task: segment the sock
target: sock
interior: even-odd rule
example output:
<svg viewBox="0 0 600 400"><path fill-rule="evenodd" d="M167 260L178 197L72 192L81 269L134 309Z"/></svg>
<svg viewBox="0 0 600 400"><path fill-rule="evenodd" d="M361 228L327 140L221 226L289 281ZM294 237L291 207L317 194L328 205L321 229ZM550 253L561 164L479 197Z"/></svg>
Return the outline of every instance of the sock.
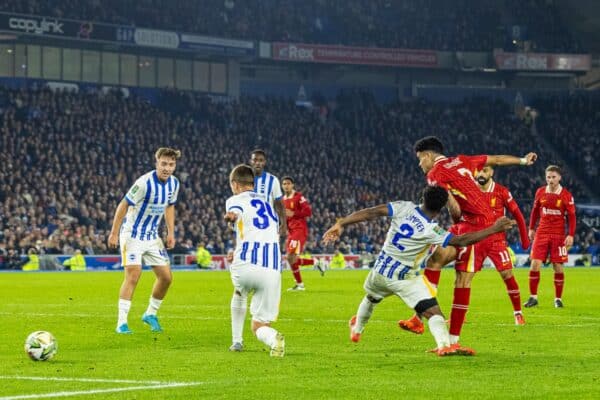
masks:
<svg viewBox="0 0 600 400"><path fill-rule="evenodd" d="M432 285L437 288L438 285L440 280L441 272L440 270L434 270L426 268L424 270L424 274Z"/></svg>
<svg viewBox="0 0 600 400"><path fill-rule="evenodd" d="M429 329L435 340L438 348L446 347L450 345L450 339L448 329L445 322L444 318L440 315L434 315L428 320Z"/></svg>
<svg viewBox="0 0 600 400"><path fill-rule="evenodd" d="M300 272L300 267L299 269L300 264L300 260L297 260L291 267L292 272L294 276L294 278L297 284L302 284L302 278Z"/></svg>
<svg viewBox="0 0 600 400"><path fill-rule="evenodd" d="M232 335L232 343L243 343L243 331L247 307L247 298L236 294L234 294L231 301L231 313Z"/></svg>
<svg viewBox="0 0 600 400"><path fill-rule="evenodd" d="M512 304L514 312L521 312L521 304L520 293L518 284L513 276L512 276L504 281L507 289L507 292Z"/></svg>
<svg viewBox="0 0 600 400"><path fill-rule="evenodd" d="M118 327L128 322L128 315L131 305L131 300L129 300L119 299L118 306L118 320L117 327Z"/></svg>
<svg viewBox="0 0 600 400"><path fill-rule="evenodd" d="M455 343L458 342L458 338L460 334L468 308L470 299L470 288L455 288L453 301L450 319L450 327L449 332L454 338L454 342L451 339L451 343Z"/></svg>
<svg viewBox="0 0 600 400"><path fill-rule="evenodd" d="M301 266L312 265L314 265L314 259L310 258L311 259L301 259L303 258L299 259L300 263Z"/></svg>
<svg viewBox="0 0 600 400"><path fill-rule="evenodd" d="M555 296L556 299L561 299L564 285L564 273L555 273L554 276Z"/></svg>
<svg viewBox="0 0 600 400"><path fill-rule="evenodd" d="M539 286L540 276L540 271L530 271L529 274L529 286L531 297L537 298L538 284Z"/></svg>
<svg viewBox="0 0 600 400"><path fill-rule="evenodd" d="M356 322L353 329L355 333L362 333L366 324L367 324L371 316L375 306L365 295L358 308Z"/></svg>
<svg viewBox="0 0 600 400"><path fill-rule="evenodd" d="M163 300L160 300L155 298L151 296L149 302L146 312L147 315L156 315L158 310L159 309L161 305Z"/></svg>
<svg viewBox="0 0 600 400"><path fill-rule="evenodd" d="M270 348L275 344L275 339L278 332L274 329L272 327L266 326L261 326L261 327L257 329L255 333L257 338L262 342L265 344Z"/></svg>

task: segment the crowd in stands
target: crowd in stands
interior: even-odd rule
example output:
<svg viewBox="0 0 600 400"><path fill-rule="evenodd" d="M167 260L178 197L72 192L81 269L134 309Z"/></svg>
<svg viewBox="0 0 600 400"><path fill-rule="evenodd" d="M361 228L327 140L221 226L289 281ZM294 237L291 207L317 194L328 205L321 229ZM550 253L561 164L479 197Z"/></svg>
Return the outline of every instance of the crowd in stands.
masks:
<svg viewBox="0 0 600 400"><path fill-rule="evenodd" d="M461 0L456 1L436 0L352 0L346 1L312 0L299 1L289 0L140 0L136 1L102 0L6 0L0 3L0 11L15 12L111 23L252 40L285 41L377 47L409 48L460 51L490 51L494 48L514 49L513 37L518 37L518 43L530 41L529 48L536 51L579 52L581 48L562 21L554 0L483 0L479 1Z"/></svg>
<svg viewBox="0 0 600 400"><path fill-rule="evenodd" d="M536 188L544 184L544 168L549 163L562 163L556 152L540 137L532 137L531 128L515 117L511 107L499 101L475 99L460 104L434 103L421 100L381 105L367 92L342 92L336 100L314 110L296 106L292 101L243 97L239 102L219 103L187 92L165 91L154 106L142 98L125 98L120 92L100 93L81 93L41 90L0 90L0 214L0 253L26 254L32 247L36 252L72 254L77 248L86 254L107 254L106 241L116 206L136 177L154 168L153 154L156 148L167 145L184 151L176 172L181 182L176 221L177 253L190 253L201 240L212 253L223 254L233 245L231 233L222 219L224 203L229 196L228 173L235 164L248 161L251 150L259 146L267 151L267 170L279 176L292 175L313 207L309 245L312 252L333 252L334 248L322 248L319 242L320 236L340 216L358 209L397 199L417 201L425 180L412 149L413 141L434 133L447 143L447 155L480 153L521 155L535 150L541 158L534 167L508 167L496 169L497 181L508 186L520 204L527 218ZM367 224L356 225L347 230L339 247L343 253L377 252L384 239L388 221L383 219ZM565 173L563 183L580 202L592 195L572 174ZM575 240L579 250L584 250L595 241L592 231L580 222ZM574 131L590 122L582 117L572 121ZM519 241L514 231L509 237L511 244Z"/></svg>
<svg viewBox="0 0 600 400"><path fill-rule="evenodd" d="M600 136L599 132L600 122L600 98L591 96L579 96L575 95L569 98L547 98L536 101L535 106L545 117L539 120L538 126L553 144L564 152L564 156L575 169L578 174L591 186L597 185L600 178L600 173L598 166L597 158L600 147Z"/></svg>

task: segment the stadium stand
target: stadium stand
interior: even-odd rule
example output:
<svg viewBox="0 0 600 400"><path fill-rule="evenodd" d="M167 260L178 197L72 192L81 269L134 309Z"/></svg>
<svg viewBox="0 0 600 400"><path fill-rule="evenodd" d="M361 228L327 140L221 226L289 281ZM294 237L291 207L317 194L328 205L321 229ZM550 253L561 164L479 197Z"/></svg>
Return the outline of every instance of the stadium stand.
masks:
<svg viewBox="0 0 600 400"><path fill-rule="evenodd" d="M353 0L346 2L319 0L296 1L290 0L252 0L243 2L232 0L141 0L133 2L114 0L5 0L0 5L0 11L23 13L136 26L251 40L284 41L361 46L470 51L490 51L494 48L515 49L523 50L523 44L527 42L527 49L537 51L562 52L581 52L581 46L561 20L554 1L542 0L485 0L481 1L409 0L400 1L380 0Z"/></svg>
<svg viewBox="0 0 600 400"><path fill-rule="evenodd" d="M153 151L166 144L184 151L176 173L182 183L177 212L176 238L185 250L203 239L212 253L224 253L232 244L231 235L221 217L225 199L230 195L226 176L233 165L247 161L251 148L264 147L268 154L268 170L280 176L291 175L313 206L309 245L313 252L331 252L317 244L321 233L341 214L394 199L410 199L416 201L425 181L412 150L412 144L419 137L435 133L448 144L447 154L465 153L522 154L534 150L542 159L532 168L498 169L497 180L510 188L527 216L536 187L542 186L545 165L563 160L543 137L532 137L531 127L515 117L512 107L500 101L475 99L458 104L436 103L421 100L380 105L369 92L349 91L340 94L336 100L313 110L296 106L292 101L258 98L242 98L239 102L216 103L201 95L188 92L164 91L155 105L139 97L124 98L121 92L99 93L79 93L48 90L15 90L2 88L0 92L0 212L0 248L3 253L16 250L23 255L34 246L41 253L71 253L77 248L88 254L105 254L107 235L115 208L135 176L153 169ZM345 252L376 251L385 238L386 222L382 220L348 229L340 247ZM578 104L549 102L549 106L581 110L581 113L560 112L560 118L540 116L539 125L549 131L584 131L594 122L586 117L585 102L573 99ZM572 175L567 173L563 181L579 202L595 195ZM593 233L580 222L575 240L579 249L584 250L596 242ZM596 135L581 135L577 147L597 149ZM513 233L509 240L514 243L518 240Z"/></svg>

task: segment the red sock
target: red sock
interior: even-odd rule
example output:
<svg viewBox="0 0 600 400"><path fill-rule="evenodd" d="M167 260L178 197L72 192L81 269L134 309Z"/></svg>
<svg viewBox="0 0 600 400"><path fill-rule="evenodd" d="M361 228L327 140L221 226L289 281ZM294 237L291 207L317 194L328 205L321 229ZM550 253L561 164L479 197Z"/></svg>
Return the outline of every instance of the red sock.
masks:
<svg viewBox="0 0 600 400"><path fill-rule="evenodd" d="M562 295L564 284L564 273L555 273L554 276L555 296L555 297L560 299Z"/></svg>
<svg viewBox="0 0 600 400"><path fill-rule="evenodd" d="M454 297L451 311L450 320L450 327L449 331L450 335L459 336L463 325L466 313L468 309L470 298L470 288L454 288Z"/></svg>
<svg viewBox="0 0 600 400"><path fill-rule="evenodd" d="M529 287L530 293L532 296L536 296L538 291L538 287L540 279L540 271L530 271L529 274Z"/></svg>
<svg viewBox="0 0 600 400"><path fill-rule="evenodd" d="M301 274L300 273L300 260L297 260L291 267L292 272L294 276L294 278L297 284L301 284L302 282Z"/></svg>
<svg viewBox="0 0 600 400"><path fill-rule="evenodd" d="M301 258L300 261L300 265L303 266L310 265L314 265L314 259L310 258L311 259L305 259Z"/></svg>
<svg viewBox="0 0 600 400"><path fill-rule="evenodd" d="M512 303L513 309L516 312L521 312L521 303L519 287L517 282L512 275L509 279L504 280L507 290L508 295Z"/></svg>
<svg viewBox="0 0 600 400"><path fill-rule="evenodd" d="M424 273L424 274L430 283L436 287L438 286L440 279L441 274L441 270L436 270L425 268Z"/></svg>

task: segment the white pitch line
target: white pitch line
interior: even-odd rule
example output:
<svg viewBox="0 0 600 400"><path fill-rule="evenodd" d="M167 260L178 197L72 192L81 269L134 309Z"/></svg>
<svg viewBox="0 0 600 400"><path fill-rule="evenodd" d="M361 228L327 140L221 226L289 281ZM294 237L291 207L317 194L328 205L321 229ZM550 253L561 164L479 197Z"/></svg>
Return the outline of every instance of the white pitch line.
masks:
<svg viewBox="0 0 600 400"><path fill-rule="evenodd" d="M205 384L202 382L196 382L192 383L170 383L159 385L136 386L121 388L114 388L100 389L81 391L74 391L56 392L40 394L20 395L0 397L0 400L9 400L34 399L60 397L66 397L82 395L89 395L103 393L110 393L141 390L162 389L190 386L195 386Z"/></svg>
<svg viewBox="0 0 600 400"><path fill-rule="evenodd" d="M180 383L178 382L147 381L133 380L114 379L96 378L78 378L56 377L30 376L0 376L0 379L30 380L49 381L64 381L87 382L110 383L129 383L136 384L155 385L159 385L169 383Z"/></svg>

